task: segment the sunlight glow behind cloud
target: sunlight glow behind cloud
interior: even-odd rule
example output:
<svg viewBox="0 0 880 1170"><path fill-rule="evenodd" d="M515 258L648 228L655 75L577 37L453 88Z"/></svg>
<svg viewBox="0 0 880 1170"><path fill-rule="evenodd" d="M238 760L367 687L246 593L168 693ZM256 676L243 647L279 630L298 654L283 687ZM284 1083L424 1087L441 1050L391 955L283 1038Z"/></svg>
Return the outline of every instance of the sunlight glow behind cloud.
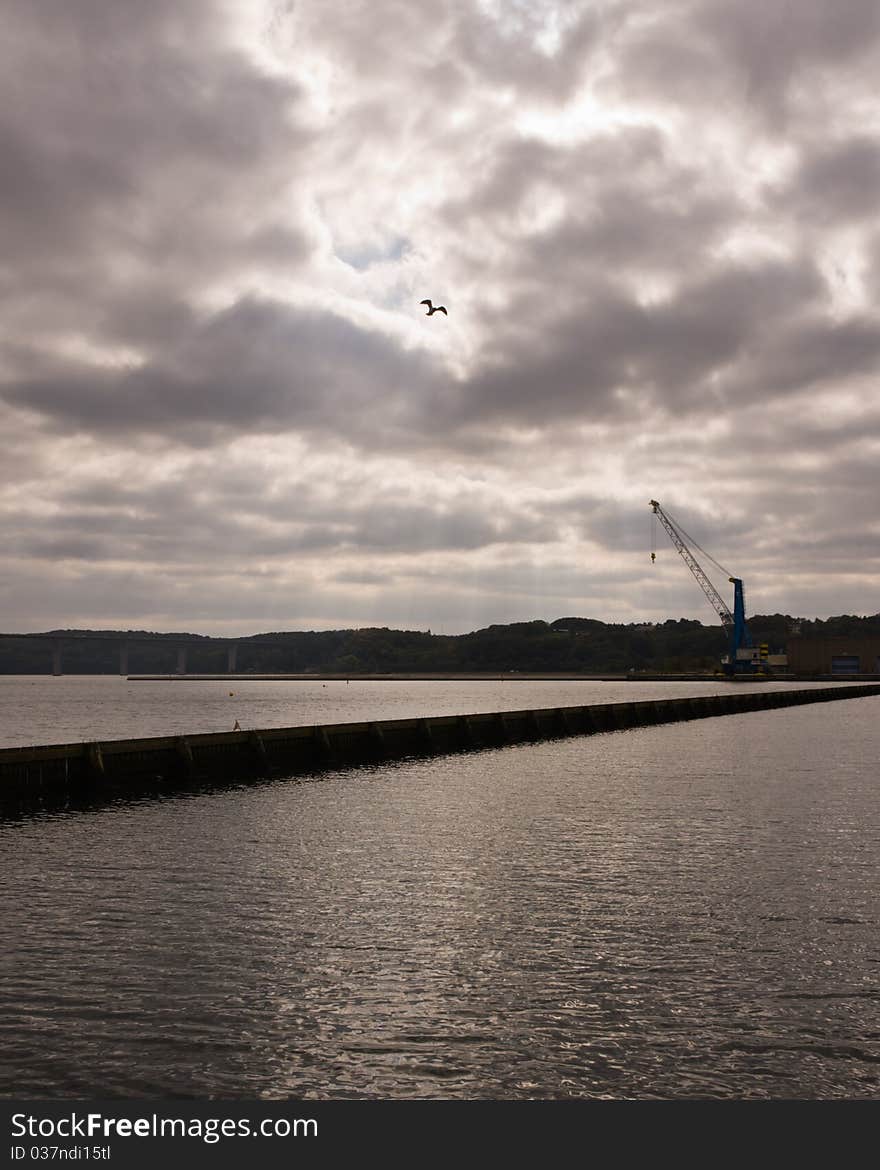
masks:
<svg viewBox="0 0 880 1170"><path fill-rule="evenodd" d="M0 61L0 233L0 517L4 530L0 630L129 625L220 633L372 623L463 630L495 622L576 615L626 621L713 617L670 545L656 571L649 562L649 498L659 498L747 581L750 606L810 616L877 611L876 466L878 443L880 108L880 20L874 0L812 0L537 2L435 0L429 11L394 1L97 0L66 6L11 0ZM423 297L448 306L448 317L424 315Z"/></svg>

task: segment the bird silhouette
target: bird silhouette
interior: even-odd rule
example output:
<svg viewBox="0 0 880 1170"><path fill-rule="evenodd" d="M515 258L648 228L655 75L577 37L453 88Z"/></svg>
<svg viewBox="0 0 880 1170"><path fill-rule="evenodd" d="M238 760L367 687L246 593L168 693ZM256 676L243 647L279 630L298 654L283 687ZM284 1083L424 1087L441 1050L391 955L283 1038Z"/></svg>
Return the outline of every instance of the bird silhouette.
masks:
<svg viewBox="0 0 880 1170"><path fill-rule="evenodd" d="M445 315L448 315L445 306L433 306L430 299L425 299L419 303L428 306L426 315L432 315L436 312L441 312Z"/></svg>

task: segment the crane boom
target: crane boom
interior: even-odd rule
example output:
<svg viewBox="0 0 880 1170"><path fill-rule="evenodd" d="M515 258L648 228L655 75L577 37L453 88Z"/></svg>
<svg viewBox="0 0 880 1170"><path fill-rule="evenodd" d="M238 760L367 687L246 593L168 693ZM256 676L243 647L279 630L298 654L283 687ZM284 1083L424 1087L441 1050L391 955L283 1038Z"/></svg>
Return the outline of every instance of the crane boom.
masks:
<svg viewBox="0 0 880 1170"><path fill-rule="evenodd" d="M710 603L718 614L724 627L728 628L734 626L734 617L729 608L690 550L681 532L663 510L657 500L651 500L650 504L673 543L699 584Z"/></svg>
<svg viewBox="0 0 880 1170"><path fill-rule="evenodd" d="M720 618L729 640L729 657L723 661L725 672L731 675L754 670L754 655L747 652L752 646L752 640L745 619L744 589L742 579L728 575L728 579L734 587L734 611L731 611L690 549L689 543L696 543L674 523L656 500L651 500L650 505L714 609ZM718 565L710 555L706 554L708 558ZM728 571L717 565L726 575Z"/></svg>

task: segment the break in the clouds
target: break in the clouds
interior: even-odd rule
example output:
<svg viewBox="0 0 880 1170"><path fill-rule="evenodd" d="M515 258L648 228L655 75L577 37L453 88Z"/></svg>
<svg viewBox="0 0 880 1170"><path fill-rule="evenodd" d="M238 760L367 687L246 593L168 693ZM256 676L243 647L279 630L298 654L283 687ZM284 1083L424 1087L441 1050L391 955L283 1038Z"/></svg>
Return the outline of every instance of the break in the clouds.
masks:
<svg viewBox="0 0 880 1170"><path fill-rule="evenodd" d="M3 528L0 629L87 625L191 629L206 633L373 624L459 630L496 622L576 614L623 622L713 615L671 545L652 564L650 498L658 498L715 557L745 579L751 609L808 616L877 611L878 542L875 490L880 434L879 355L880 13L874 0L674 0L436 0L428 7L389 0L152 0L5 0L0 58L0 510ZM424 315L423 297L447 305L449 317Z"/></svg>

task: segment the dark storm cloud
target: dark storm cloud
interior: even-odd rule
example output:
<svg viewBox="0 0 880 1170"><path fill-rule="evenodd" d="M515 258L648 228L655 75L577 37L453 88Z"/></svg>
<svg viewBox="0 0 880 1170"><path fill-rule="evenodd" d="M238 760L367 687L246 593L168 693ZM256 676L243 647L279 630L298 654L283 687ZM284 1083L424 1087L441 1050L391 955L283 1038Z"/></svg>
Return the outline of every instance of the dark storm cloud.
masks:
<svg viewBox="0 0 880 1170"><path fill-rule="evenodd" d="M568 283L578 286L588 272L607 274L609 270L645 273L654 270L692 270L744 214L743 200L737 193L706 176L697 165L677 158L673 139L647 123L598 134L579 146L562 148L534 138L515 139L499 144L487 175L467 197L447 203L444 212L454 227L489 222L507 232L516 246L512 248L510 277L516 285L532 276L546 292L548 272L553 274L553 284L563 298ZM550 195L560 200L559 221L548 228L528 224Z"/></svg>
<svg viewBox="0 0 880 1170"><path fill-rule="evenodd" d="M118 556L120 551L118 543L105 538L72 535L67 537L29 536L21 541L11 544L10 550L17 555L52 561L67 560L93 561Z"/></svg>
<svg viewBox="0 0 880 1170"><path fill-rule="evenodd" d="M372 572L363 570L350 572L346 571L338 572L333 575L333 580L338 583L344 585L366 586L370 587L388 585L393 578L391 574Z"/></svg>
<svg viewBox="0 0 880 1170"><path fill-rule="evenodd" d="M82 250L88 245L124 245L154 261L149 248L164 241L185 247L193 242L183 230L190 221L204 226L229 192L241 196L245 171L262 186L263 176L255 169L265 165L272 151L297 145L303 138L289 118L300 92L291 84L259 75L235 53L203 44L198 54L186 43L165 42L147 20L124 40L110 40L106 28L97 40L81 30L72 44L51 32L56 13L63 23L65 6L52 5L44 26L34 18L41 5L13 6L15 15L26 14L25 31L6 40L2 86L7 96L0 110L0 129L4 150L2 206L11 241L24 253L54 254L60 244ZM39 86L33 83L34 56L42 68ZM127 6L108 2L105 12ZM146 14L154 6L137 5Z"/></svg>
<svg viewBox="0 0 880 1170"><path fill-rule="evenodd" d="M735 4L714 0L707 4L696 4L692 7L696 20L713 38L720 60L726 60L745 77L749 97L772 104L781 102L793 80L806 71L822 66L839 68L855 64L868 53L880 37L880 11L874 0L837 0L832 4L817 0L742 0Z"/></svg>
<svg viewBox="0 0 880 1170"><path fill-rule="evenodd" d="M805 149L803 160L794 178L775 198L780 208L792 206L802 214L823 224L837 226L848 220L860 220L875 216L880 198L880 139L859 135L840 142L820 142L813 150Z"/></svg>
<svg viewBox="0 0 880 1170"><path fill-rule="evenodd" d="M418 551L436 548L477 549L496 543L541 543L554 539L557 533L542 522L511 508L504 513L494 508L492 514L484 514L475 509L445 511L422 506L384 504L370 509L360 517L346 542L365 548Z"/></svg>
<svg viewBox="0 0 880 1170"><path fill-rule="evenodd" d="M397 491L370 486L366 476L328 485L302 480L269 498L245 491L234 476L228 481L212 467L190 469L180 480L147 487L124 486L102 479L68 491L65 512L44 520L34 533L32 511L7 509L4 524L8 550L18 556L69 559L147 560L167 564L211 559L214 563L251 557L285 557L300 552L356 551L367 554L413 554L438 550L467 551L495 545L545 543L558 537L557 527L540 509L501 502L469 492L433 503L401 500Z"/></svg>
<svg viewBox="0 0 880 1170"><path fill-rule="evenodd" d="M774 414L769 414L758 405L745 408L739 416L741 432L748 435L748 448L751 458L764 468L768 490L795 511L799 492L815 483L828 482L838 485L851 477L873 491L871 476L866 477L875 444L880 443L880 402L876 401L871 382L856 383L853 393L859 403L857 411L841 414L827 408L809 410L809 399L794 403L781 399ZM734 448L713 451L713 463L723 480L733 488L741 482L756 494L759 489L753 483L752 466L743 464ZM690 459L697 454L693 443L680 442L677 448L683 458ZM823 473L803 471L803 465L812 463L823 468ZM871 448L867 465L859 454L863 448ZM829 479L825 480L826 465Z"/></svg>
<svg viewBox="0 0 880 1170"><path fill-rule="evenodd" d="M687 199L681 191L662 191L652 182L639 191L630 176L629 180L608 181L588 216L579 215L575 208L560 228L541 233L527 243L523 253L532 260L536 271L553 271L556 280L575 279L584 266L645 274L670 269L672 256L689 255L691 264L706 249L720 241L729 229L737 209L734 200L728 195L694 195Z"/></svg>
<svg viewBox="0 0 880 1170"><path fill-rule="evenodd" d="M512 323L498 347L498 355L472 378L462 410L466 417L501 415L536 422L550 412L555 417L579 415L591 421L642 413L647 403L670 409L703 412L717 410L717 399L706 397L709 377L740 359L760 339L805 311L823 295L824 285L810 261L720 266L684 286L669 299L643 306L611 288L582 286L580 301L544 322L538 306L532 314L528 300L507 311ZM631 387L637 397L621 398L617 391ZM766 389L756 384L752 393L762 395Z"/></svg>
<svg viewBox="0 0 880 1170"><path fill-rule="evenodd" d="M44 347L54 328L85 330L95 339L142 345L174 335L192 297L214 278L250 263L288 265L302 261L310 248L301 230L279 223L272 204L293 180L309 136L298 119L300 90L293 82L263 75L219 36L216 4L129 3L124 0L100 0L64 5L26 1L6 6L0 61L0 230L6 262L15 264L16 279L0 286L4 315L11 336L20 341L32 335Z"/></svg>
<svg viewBox="0 0 880 1170"><path fill-rule="evenodd" d="M574 284L568 308L535 304L530 290L492 325L492 347L464 381L445 374L436 361L331 313L248 299L200 322L184 311L147 316L147 329L162 328L168 338L178 335L154 361L134 370L66 365L41 373L39 354L17 355L30 375L0 387L0 394L9 404L41 414L53 430L133 434L174 430L176 440L201 445L223 435L293 431L343 435L376 449L460 442L461 429L486 430L486 442L497 443L496 423L539 424L580 417L591 422L641 414L646 405L698 413L718 409L717 397L707 398L708 381L719 371L736 368L727 382L744 400L807 385L815 380L868 369L877 354L877 327L870 319L835 325L808 312L820 301L825 288L811 262L722 266L683 287L669 299L643 306L605 282Z"/></svg>
<svg viewBox="0 0 880 1170"><path fill-rule="evenodd" d="M877 571L880 547L871 534L876 531L876 451L880 430L860 441L849 426L836 435L831 420L825 435L818 431L812 441L805 442L796 416L769 435L753 432L744 419L744 446L733 442L726 455L720 449L711 470L726 492L710 504L676 495L660 502L675 521L725 566L746 579L748 585L790 596L783 604L793 613L801 579L822 580L828 572L842 575L837 587L844 587L844 578L871 580ZM665 565L674 551L664 532L657 528L657 548ZM877 611L872 585L863 596L861 610ZM724 582L712 577L725 596ZM714 575L709 562L703 565Z"/></svg>
<svg viewBox="0 0 880 1170"><path fill-rule="evenodd" d="M643 3L630 6L627 33L620 44L614 85L629 96L652 97L656 102L694 108L721 108L734 120L756 116L778 126L796 116L796 107L819 72L857 68L876 48L880 32L880 13L874 0L844 0L833 5L821 0L689 0L678 4L662 5Z"/></svg>
<svg viewBox="0 0 880 1170"><path fill-rule="evenodd" d="M874 316L859 315L840 322L817 316L806 316L793 322L777 322L776 327L753 339L752 350L731 379L733 390L747 398L802 391L820 385L838 387L852 377L876 372L880 363L880 321Z"/></svg>
<svg viewBox="0 0 880 1170"><path fill-rule="evenodd" d="M32 377L0 387L0 393L8 402L43 415L54 429L123 433L144 431L173 432L179 441L202 443L212 435L297 429L370 436L381 444L382 427L392 443L394 430L411 418L419 392L439 382L439 372L428 357L403 350L382 334L365 330L332 313L293 308L274 302L247 299L184 330L177 343L140 368L112 370L83 366L41 377Z"/></svg>
<svg viewBox="0 0 880 1170"><path fill-rule="evenodd" d="M544 502L546 513L559 526L567 526L569 532L597 547L602 553L623 556L632 574L640 575L652 549L674 551L665 530L653 514L647 498L638 502L623 501L584 494L570 494ZM744 517L732 515L731 510L723 505L708 504L674 495L659 502L672 522L721 563L735 562L742 550L754 545L754 524ZM614 572L625 575L627 571L619 562ZM708 557L705 566L711 573L715 572Z"/></svg>

